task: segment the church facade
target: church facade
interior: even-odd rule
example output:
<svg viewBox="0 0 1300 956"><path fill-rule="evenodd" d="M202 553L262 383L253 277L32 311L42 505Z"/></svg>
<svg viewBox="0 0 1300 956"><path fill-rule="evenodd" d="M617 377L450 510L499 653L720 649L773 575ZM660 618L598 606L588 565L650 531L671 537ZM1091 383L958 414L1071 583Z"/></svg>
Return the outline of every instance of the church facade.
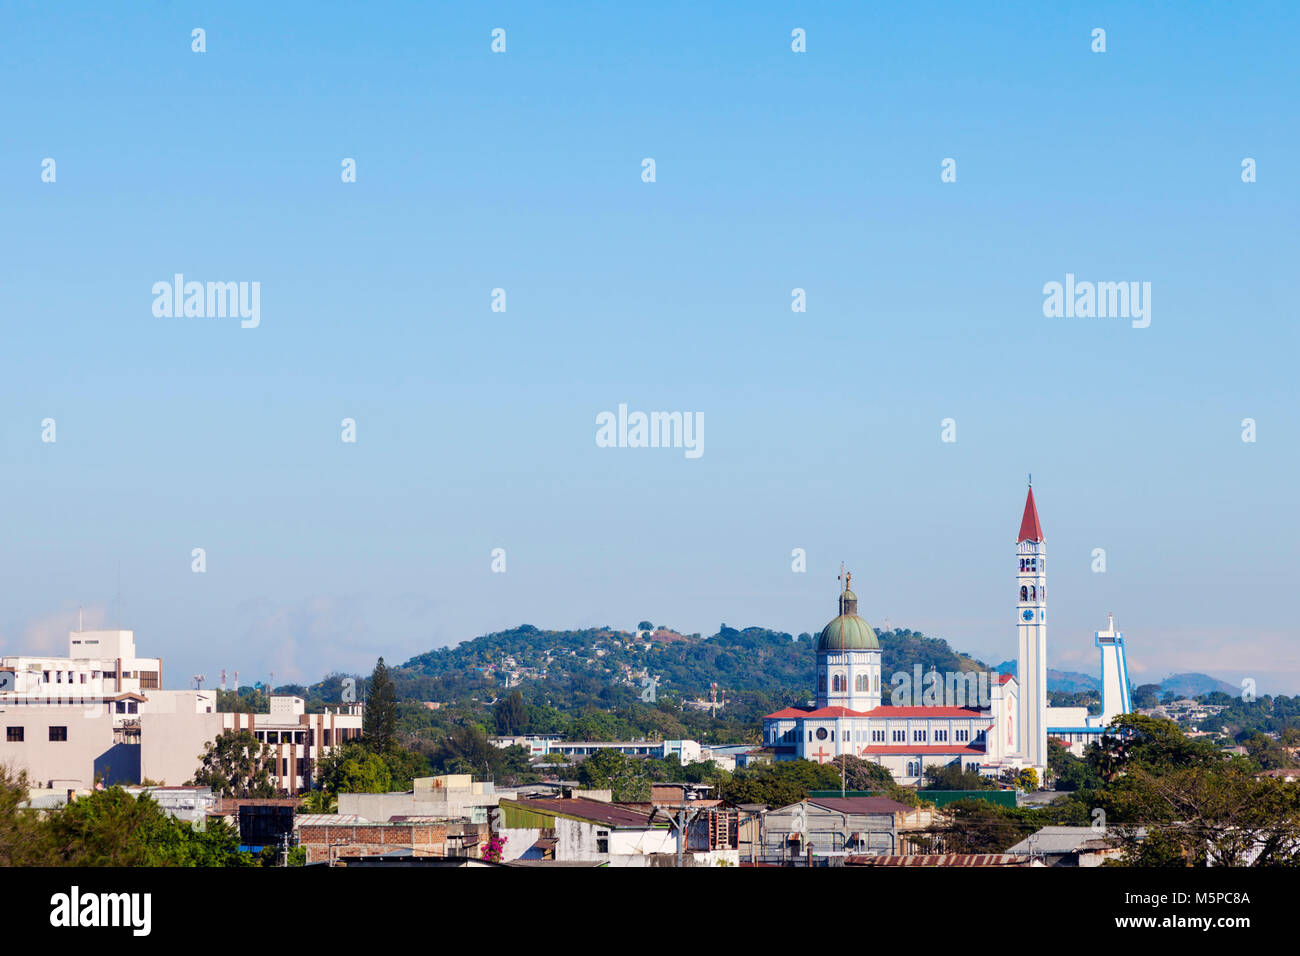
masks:
<svg viewBox="0 0 1300 956"><path fill-rule="evenodd" d="M777 760L806 759L824 763L847 753L885 766L900 784L918 784L927 766L952 764L992 777L1007 769L1035 768L1041 780L1047 764L1047 740L1050 732L1078 753L1116 713L1127 711L1128 689L1122 638L1111 625L1107 633L1097 632L1098 646L1102 648L1103 714L1089 718L1086 708L1056 709L1047 706L1046 673L1046 546L1031 485L1028 492L1017 541L1016 608L1019 649L1016 675L993 675L979 695L951 693L964 675L916 675L918 680L892 684L882 673L881 649L875 632L858 613L858 598L851 589L851 576L844 575L837 616L821 631L816 643L817 695L811 706L786 708L763 718L763 745ZM898 693L906 682L908 693Z"/></svg>

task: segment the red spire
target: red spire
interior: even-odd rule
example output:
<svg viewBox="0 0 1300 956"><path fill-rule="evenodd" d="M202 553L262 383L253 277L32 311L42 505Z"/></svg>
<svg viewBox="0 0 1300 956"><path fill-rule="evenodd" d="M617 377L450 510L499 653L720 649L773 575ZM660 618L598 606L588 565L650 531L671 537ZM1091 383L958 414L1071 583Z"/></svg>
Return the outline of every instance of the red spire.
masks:
<svg viewBox="0 0 1300 956"><path fill-rule="evenodd" d="M1029 540L1041 542L1044 538L1038 516L1031 485L1030 484L1017 542Z"/></svg>

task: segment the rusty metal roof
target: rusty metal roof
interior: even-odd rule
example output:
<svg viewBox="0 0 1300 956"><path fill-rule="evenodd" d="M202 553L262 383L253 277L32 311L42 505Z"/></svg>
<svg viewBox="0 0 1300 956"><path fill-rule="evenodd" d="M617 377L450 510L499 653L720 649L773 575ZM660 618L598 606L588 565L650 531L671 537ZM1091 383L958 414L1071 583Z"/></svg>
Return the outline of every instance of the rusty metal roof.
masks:
<svg viewBox="0 0 1300 956"><path fill-rule="evenodd" d="M846 865L861 866L917 867L987 867L1028 866L1027 857L1005 854L917 854L913 855L851 856L845 858Z"/></svg>
<svg viewBox="0 0 1300 956"><path fill-rule="evenodd" d="M646 828L664 826L665 824L652 823L648 812L628 806L578 798L537 800L520 798L513 800L502 800L501 804L512 804L521 808L542 813L554 814L590 822L603 824L615 828Z"/></svg>

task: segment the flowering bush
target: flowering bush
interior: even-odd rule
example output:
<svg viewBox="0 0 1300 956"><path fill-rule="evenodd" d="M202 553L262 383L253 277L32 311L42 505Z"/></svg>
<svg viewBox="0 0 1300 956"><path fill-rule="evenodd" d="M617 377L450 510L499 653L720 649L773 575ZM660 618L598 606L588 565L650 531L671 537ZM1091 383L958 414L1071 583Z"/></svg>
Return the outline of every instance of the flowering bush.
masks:
<svg viewBox="0 0 1300 956"><path fill-rule="evenodd" d="M482 848L481 855L482 859L489 862L501 862L507 838L493 835L489 838Z"/></svg>

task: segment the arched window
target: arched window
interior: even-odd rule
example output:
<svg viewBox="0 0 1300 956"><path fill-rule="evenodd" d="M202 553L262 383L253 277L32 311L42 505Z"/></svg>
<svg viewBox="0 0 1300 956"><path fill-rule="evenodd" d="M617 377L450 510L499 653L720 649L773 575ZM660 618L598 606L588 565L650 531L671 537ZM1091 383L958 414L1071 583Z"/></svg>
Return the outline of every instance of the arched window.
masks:
<svg viewBox="0 0 1300 956"><path fill-rule="evenodd" d="M1030 601L1037 601L1037 590L1036 586L1030 586Z"/></svg>
<svg viewBox="0 0 1300 956"><path fill-rule="evenodd" d="M832 679L832 691L838 693L844 691L844 679L841 675L835 674Z"/></svg>
<svg viewBox="0 0 1300 956"><path fill-rule="evenodd" d="M1020 601L1024 602L1028 600L1028 589L1025 585L1020 588Z"/></svg>
<svg viewBox="0 0 1300 956"><path fill-rule="evenodd" d="M870 690L870 680L869 675L857 675L855 689L859 692L866 692Z"/></svg>

